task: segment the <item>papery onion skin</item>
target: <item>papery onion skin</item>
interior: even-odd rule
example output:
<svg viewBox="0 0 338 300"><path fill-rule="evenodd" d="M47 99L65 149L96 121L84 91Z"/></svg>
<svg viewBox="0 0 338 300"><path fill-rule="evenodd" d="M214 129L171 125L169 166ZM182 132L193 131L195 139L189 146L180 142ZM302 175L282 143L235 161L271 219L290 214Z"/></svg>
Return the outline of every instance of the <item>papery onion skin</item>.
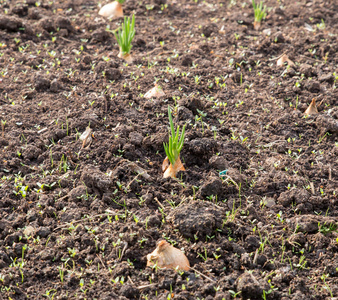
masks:
<svg viewBox="0 0 338 300"><path fill-rule="evenodd" d="M306 111L303 113L306 115L311 115L318 114L318 111L316 105L316 101L314 97L313 99Z"/></svg>
<svg viewBox="0 0 338 300"><path fill-rule="evenodd" d="M176 178L177 173L180 171L185 171L185 169L180 159L180 157L178 157L178 158L175 162L174 166L170 163L168 167L165 171L163 175L164 178L169 178L167 177ZM165 163L164 161L162 167L162 168Z"/></svg>
<svg viewBox="0 0 338 300"><path fill-rule="evenodd" d="M98 14L105 17L109 19L118 18L123 17L123 9L121 4L117 1L104 5L100 10Z"/></svg>
<svg viewBox="0 0 338 300"><path fill-rule="evenodd" d="M119 51L118 57L123 59L128 63L132 63L133 61L133 60L132 56L128 53L123 53L120 49L120 53Z"/></svg>
<svg viewBox="0 0 338 300"><path fill-rule="evenodd" d="M165 268L182 270L187 271L191 268L188 260L184 253L180 250L174 247L164 240L161 240L158 244L157 248L151 253L147 255L147 266L152 266L156 265L159 268Z"/></svg>

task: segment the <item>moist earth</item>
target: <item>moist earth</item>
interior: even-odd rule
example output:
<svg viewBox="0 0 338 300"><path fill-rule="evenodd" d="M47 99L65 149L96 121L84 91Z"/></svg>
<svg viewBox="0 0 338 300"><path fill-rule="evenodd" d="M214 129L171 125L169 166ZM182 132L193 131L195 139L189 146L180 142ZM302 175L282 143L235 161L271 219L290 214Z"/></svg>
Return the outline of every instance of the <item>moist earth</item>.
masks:
<svg viewBox="0 0 338 300"><path fill-rule="evenodd" d="M0 299L270 299L337 299L338 295L338 92L336 87L338 75L338 2L332 1L266 1L267 15L258 31L253 28L254 15L251 1L187 1L155 0L151 2L128 0L123 5L125 16L136 15L136 32L131 53L135 62L129 64L117 57L119 50L113 33L124 19L107 20L98 15L99 6L108 3L89 0L61 1L16 1L0 0L0 179ZM163 143L168 141L168 104L172 109L175 125L186 126L185 142L180 157L187 171L179 172L176 179L164 179L161 167L165 156ZM192 268L185 272L147 267L146 257L162 238L184 251ZM156 84L163 89L165 97L147 99L143 96ZM319 114L305 116L304 112L315 97ZM80 136L89 126L93 132L82 141ZM283 53L290 61L276 66Z"/></svg>

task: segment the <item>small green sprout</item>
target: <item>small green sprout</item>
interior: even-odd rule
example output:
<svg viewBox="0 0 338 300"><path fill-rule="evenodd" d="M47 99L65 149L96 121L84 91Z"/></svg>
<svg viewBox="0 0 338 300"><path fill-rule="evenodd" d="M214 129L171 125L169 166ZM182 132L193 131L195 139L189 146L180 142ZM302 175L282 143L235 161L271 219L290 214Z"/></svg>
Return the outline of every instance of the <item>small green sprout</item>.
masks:
<svg viewBox="0 0 338 300"><path fill-rule="evenodd" d="M259 1L261 2L258 4L255 3L255 0L252 0L252 3L254 11L254 25L255 29L259 29L262 19L265 19L266 15L266 6L265 4L263 8L263 1Z"/></svg>
<svg viewBox="0 0 338 300"><path fill-rule="evenodd" d="M175 133L175 130L172 118L171 111L170 107L168 105L168 114L170 125L171 132L171 136L169 136L169 142L168 144L164 143L164 146L165 152L172 166L174 166L175 163L179 157L180 153L181 150L183 146L185 133L185 129L186 125L184 125L179 139L179 126L177 126L177 130Z"/></svg>
<svg viewBox="0 0 338 300"><path fill-rule="evenodd" d="M120 48L120 52L121 56L123 56L130 53L132 47L131 43L135 35L135 31L134 27L135 23L135 16L133 15L131 21L129 16L124 18L124 22L118 30L118 33L114 32L114 34L116 38Z"/></svg>

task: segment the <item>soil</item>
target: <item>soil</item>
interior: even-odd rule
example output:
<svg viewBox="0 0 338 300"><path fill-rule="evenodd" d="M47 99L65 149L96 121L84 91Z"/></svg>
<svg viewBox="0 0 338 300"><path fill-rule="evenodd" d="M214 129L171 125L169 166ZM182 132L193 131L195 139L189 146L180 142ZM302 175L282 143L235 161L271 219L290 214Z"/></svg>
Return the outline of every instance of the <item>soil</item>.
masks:
<svg viewBox="0 0 338 300"><path fill-rule="evenodd" d="M93 0L53 1L16 1L0 0L0 117L2 121L0 144L0 299L259 299L338 299L338 116L337 63L338 5L336 0L265 1L269 11L259 30L252 28L254 18L251 1L175 1L155 0L151 2L128 0L124 5L125 16L136 15L136 33L131 54L135 62L128 64L117 57L119 50L113 32L123 20L107 20L98 16L98 2ZM181 158L186 170L178 173L178 179L163 178L161 166L165 156L163 145L168 139L168 104L172 108L175 125L187 125ZM162 238L185 252L192 269L184 272L146 267L146 255L152 252ZM143 96L156 83L161 86L166 96L146 100ZM317 101L319 114L304 117L304 112L314 97ZM294 64L277 66L276 61L284 53ZM89 125L93 133L85 141L79 138Z"/></svg>

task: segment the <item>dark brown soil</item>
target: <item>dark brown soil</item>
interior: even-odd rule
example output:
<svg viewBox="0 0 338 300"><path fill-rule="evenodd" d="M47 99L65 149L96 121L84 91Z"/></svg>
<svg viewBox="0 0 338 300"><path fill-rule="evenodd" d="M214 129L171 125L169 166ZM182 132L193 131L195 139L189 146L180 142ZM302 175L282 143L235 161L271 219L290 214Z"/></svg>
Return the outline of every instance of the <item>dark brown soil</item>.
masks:
<svg viewBox="0 0 338 300"><path fill-rule="evenodd" d="M266 1L269 14L259 30L253 30L253 13L251 1L157 1L151 2L128 0L124 5L125 15L136 15L136 32L132 52L135 62L129 65L117 57L118 47L113 32L123 20L108 21L98 16L98 1L88 0L57 1L35 0L18 1L0 0L0 116L2 123L0 138L0 299L280 299L337 299L338 295L338 91L336 87L338 75L338 5L336 0ZM165 155L162 143L168 140L168 104L172 108L176 125L187 125L185 142L181 155L186 171L178 174L178 179L163 179L161 165ZM146 255L153 251L159 239L165 239L185 252L193 269L187 273L146 268ZM167 96L148 100L142 97L157 81ZM304 112L313 97L320 103L318 115L304 117ZM79 138L89 125L95 137L83 148ZM276 66L277 59L284 53L294 62L294 66ZM219 172L226 169L228 174L220 179Z"/></svg>

